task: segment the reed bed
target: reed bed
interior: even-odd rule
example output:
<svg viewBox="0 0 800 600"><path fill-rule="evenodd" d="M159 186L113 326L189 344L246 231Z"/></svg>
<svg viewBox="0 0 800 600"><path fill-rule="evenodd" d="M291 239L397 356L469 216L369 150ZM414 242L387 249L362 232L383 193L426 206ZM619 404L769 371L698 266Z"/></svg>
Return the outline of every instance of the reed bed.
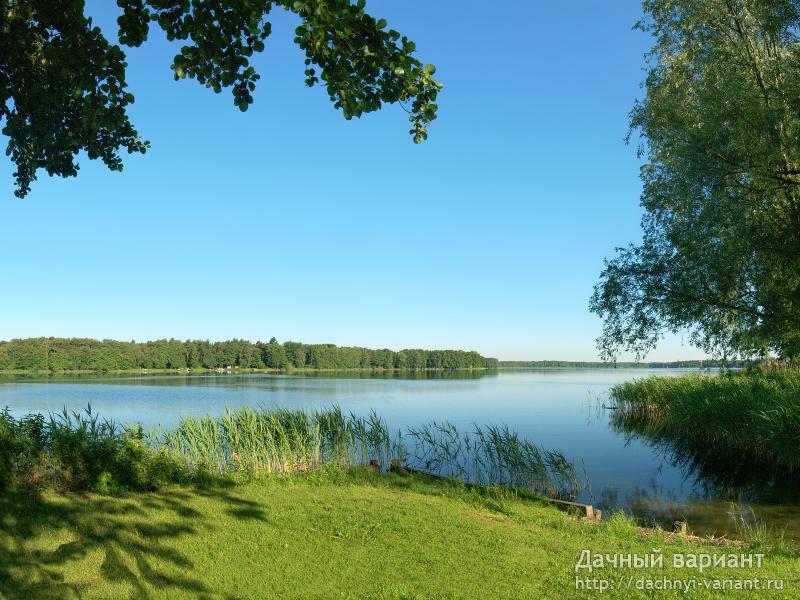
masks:
<svg viewBox="0 0 800 600"><path fill-rule="evenodd" d="M557 498L575 498L582 488L573 463L569 461L558 451L545 449L521 437L507 426L473 426L472 431L462 434L452 423L435 421L416 428L408 428L407 438L411 443L406 446L414 462L423 470L439 475L479 484L492 485L496 484L531 490L539 494Z"/></svg>
<svg viewBox="0 0 800 600"><path fill-rule="evenodd" d="M344 413L338 406L322 410L254 409L227 409L221 416L187 417L171 428L156 428L144 432L140 425L122 426L100 419L90 410L48 416L30 415L17 421L6 411L0 414L0 485L30 481L108 492L123 489L152 489L170 482L232 476L249 478L272 474L287 474L332 465L347 467L372 465L408 467L476 484L495 484L526 489L542 495L573 498L582 490L573 465L558 451L541 448L504 426L476 427L462 435L452 423L434 422L391 434L386 422L373 412L365 416Z"/></svg>
<svg viewBox="0 0 800 600"><path fill-rule="evenodd" d="M778 464L795 471L800 469L800 371L795 370L722 373L718 376L692 375L677 377L651 377L620 384L612 388L611 395L617 406L611 421L621 429L643 434L652 439L673 440L693 447L714 449L740 461L749 460Z"/></svg>
<svg viewBox="0 0 800 600"><path fill-rule="evenodd" d="M276 473L289 473L330 464L345 466L366 465L373 459L388 464L393 444L386 425L374 412L366 417L345 414L338 408L316 411L277 409L259 411L247 407L234 410L229 409L220 417L186 417L173 429L148 431L147 437L150 448L161 449L190 469L210 470L217 474L243 473L254 475Z"/></svg>

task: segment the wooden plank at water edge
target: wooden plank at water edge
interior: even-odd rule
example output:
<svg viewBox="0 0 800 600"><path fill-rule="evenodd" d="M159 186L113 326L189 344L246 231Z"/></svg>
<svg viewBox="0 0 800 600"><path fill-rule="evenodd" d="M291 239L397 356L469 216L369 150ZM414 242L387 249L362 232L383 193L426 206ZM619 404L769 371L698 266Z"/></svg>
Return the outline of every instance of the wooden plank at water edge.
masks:
<svg viewBox="0 0 800 600"><path fill-rule="evenodd" d="M585 518L590 521L598 522L602 520L602 511L592 506L594 505L563 500L544 497L537 497L546 502L553 504L558 508L578 515ZM403 473L418 474L439 479L446 479L446 477L421 470L402 465L398 460L394 459L390 461L390 471L394 472Z"/></svg>

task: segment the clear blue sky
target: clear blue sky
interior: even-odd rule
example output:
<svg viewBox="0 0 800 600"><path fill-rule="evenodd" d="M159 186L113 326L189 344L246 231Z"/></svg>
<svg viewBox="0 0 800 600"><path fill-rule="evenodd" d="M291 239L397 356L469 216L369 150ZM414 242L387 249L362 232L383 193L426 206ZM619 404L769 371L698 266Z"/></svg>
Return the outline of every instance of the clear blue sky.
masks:
<svg viewBox="0 0 800 600"><path fill-rule="evenodd" d="M4 281L0 302L0 339L45 335L145 340L163 337L277 339L382 347L446 347L472 349L504 359L594 359L600 321L588 312L588 300L606 255L639 237L639 164L634 147L624 145L628 112L641 89L643 55L650 40L632 27L641 12L638 1L558 3L516 1L497 5L449 0L368 0L367 9L416 41L420 59L436 64L441 82L440 118L432 125L428 142L417 147L410 141L405 113L396 106L348 123L333 109L323 88L305 88L302 55L292 42L294 23L277 10L266 52L254 63L262 75L251 110L240 114L227 90L218 95L190 80L175 82L168 67L174 52L157 29L143 48L127 50L133 122L153 146L148 155L128 157L124 173L113 173L84 157L78 179L51 179L43 172L25 201L12 197L12 165L0 160L0 242ZM676 338L665 341L649 358L663 360L702 356ZM95 0L87 5L100 27L115 34L116 6L105 0Z"/></svg>

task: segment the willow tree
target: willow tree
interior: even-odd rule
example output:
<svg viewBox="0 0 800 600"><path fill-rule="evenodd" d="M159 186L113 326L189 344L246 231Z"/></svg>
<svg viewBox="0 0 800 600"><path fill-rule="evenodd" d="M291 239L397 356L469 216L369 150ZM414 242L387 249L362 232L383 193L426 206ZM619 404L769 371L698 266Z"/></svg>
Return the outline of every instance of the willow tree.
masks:
<svg viewBox="0 0 800 600"><path fill-rule="evenodd" d="M617 249L616 256L606 262L591 301L591 309L604 318L604 329L597 345L605 357L613 357L621 348L641 355L653 348L665 331L689 331L694 344L716 354L751 356L774 354L789 358L800 355L800 43L800 2L787 0L648 0L643 3L645 17L638 27L652 34L655 42L647 57L646 95L631 111L631 134L638 134L645 163L642 168L643 237L640 244Z"/></svg>
<svg viewBox="0 0 800 600"><path fill-rule="evenodd" d="M335 107L348 119L379 109L385 103L402 103L408 110L413 140L418 143L427 138L427 125L437 116L436 96L441 86L433 79L435 68L414 58L415 44L366 12L363 0L119 0L117 45L85 16L84 0L0 0L0 119L8 144L6 153L15 164L16 195L23 198L41 168L51 175L77 176L76 156L84 150L90 159L101 159L111 170L122 170L121 152L144 153L148 147L130 121L126 111L135 98L127 88L125 55L119 44L137 47L147 40L152 25L163 30L168 39L183 42L170 67L176 79L190 77L217 92L230 87L235 105L244 112L253 101L253 92L259 76L251 63L252 56L263 51L272 27L268 19L271 9L285 9L300 17L294 41L305 52L305 81L308 86L324 85Z"/></svg>

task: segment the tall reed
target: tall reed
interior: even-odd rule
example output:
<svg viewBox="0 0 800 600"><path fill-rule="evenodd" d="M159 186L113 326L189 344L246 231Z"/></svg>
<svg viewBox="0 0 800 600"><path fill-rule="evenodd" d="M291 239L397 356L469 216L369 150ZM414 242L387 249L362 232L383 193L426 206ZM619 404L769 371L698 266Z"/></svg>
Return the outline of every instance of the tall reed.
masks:
<svg viewBox="0 0 800 600"><path fill-rule="evenodd" d="M338 407L314 411L275 409L257 411L248 407L234 410L228 409L219 417L187 417L174 428L148 431L148 441L152 448L165 448L170 456L191 468L211 469L215 473L245 472L254 475L262 473L285 473L317 467L324 464L353 465L366 464L371 460L378 460L387 465L392 446L387 426L374 412L364 418L352 414L346 415Z"/></svg>
<svg viewBox="0 0 800 600"><path fill-rule="evenodd" d="M558 451L545 449L521 437L507 426L490 425L483 427L474 424L472 431L463 434L451 423L446 421L438 422L434 421L417 428L409 428L408 433L411 443L408 448L413 460L421 469L442 475L480 484L497 484L526 489L552 497L573 498L583 489L573 464Z"/></svg>
<svg viewBox="0 0 800 600"><path fill-rule="evenodd" d="M160 485L164 481L209 476L243 475L249 477L274 473L290 473L329 465L352 466L367 465L376 461L386 469L392 462L473 483L517 486L550 496L573 497L581 490L573 464L557 451L543 449L504 426L477 427L463 435L449 422L434 422L391 435L386 422L373 411L366 416L344 413L338 406L321 410L255 409L247 407L227 410L220 416L185 417L175 427L150 429L145 433L139 425L120 427L109 421L102 421L89 409L83 412L64 412L46 419L37 414L15 421L8 412L0 413L0 484L11 479L21 480L34 471L72 481L71 487L146 489Z"/></svg>
<svg viewBox="0 0 800 600"><path fill-rule="evenodd" d="M770 369L707 375L689 375L678 377L652 377L617 385L610 391L618 409L612 413L611 422L614 427L630 436L642 439L667 456L675 465L685 469L707 492L719 497L751 501L761 498L797 498L800 481L800 371Z"/></svg>

